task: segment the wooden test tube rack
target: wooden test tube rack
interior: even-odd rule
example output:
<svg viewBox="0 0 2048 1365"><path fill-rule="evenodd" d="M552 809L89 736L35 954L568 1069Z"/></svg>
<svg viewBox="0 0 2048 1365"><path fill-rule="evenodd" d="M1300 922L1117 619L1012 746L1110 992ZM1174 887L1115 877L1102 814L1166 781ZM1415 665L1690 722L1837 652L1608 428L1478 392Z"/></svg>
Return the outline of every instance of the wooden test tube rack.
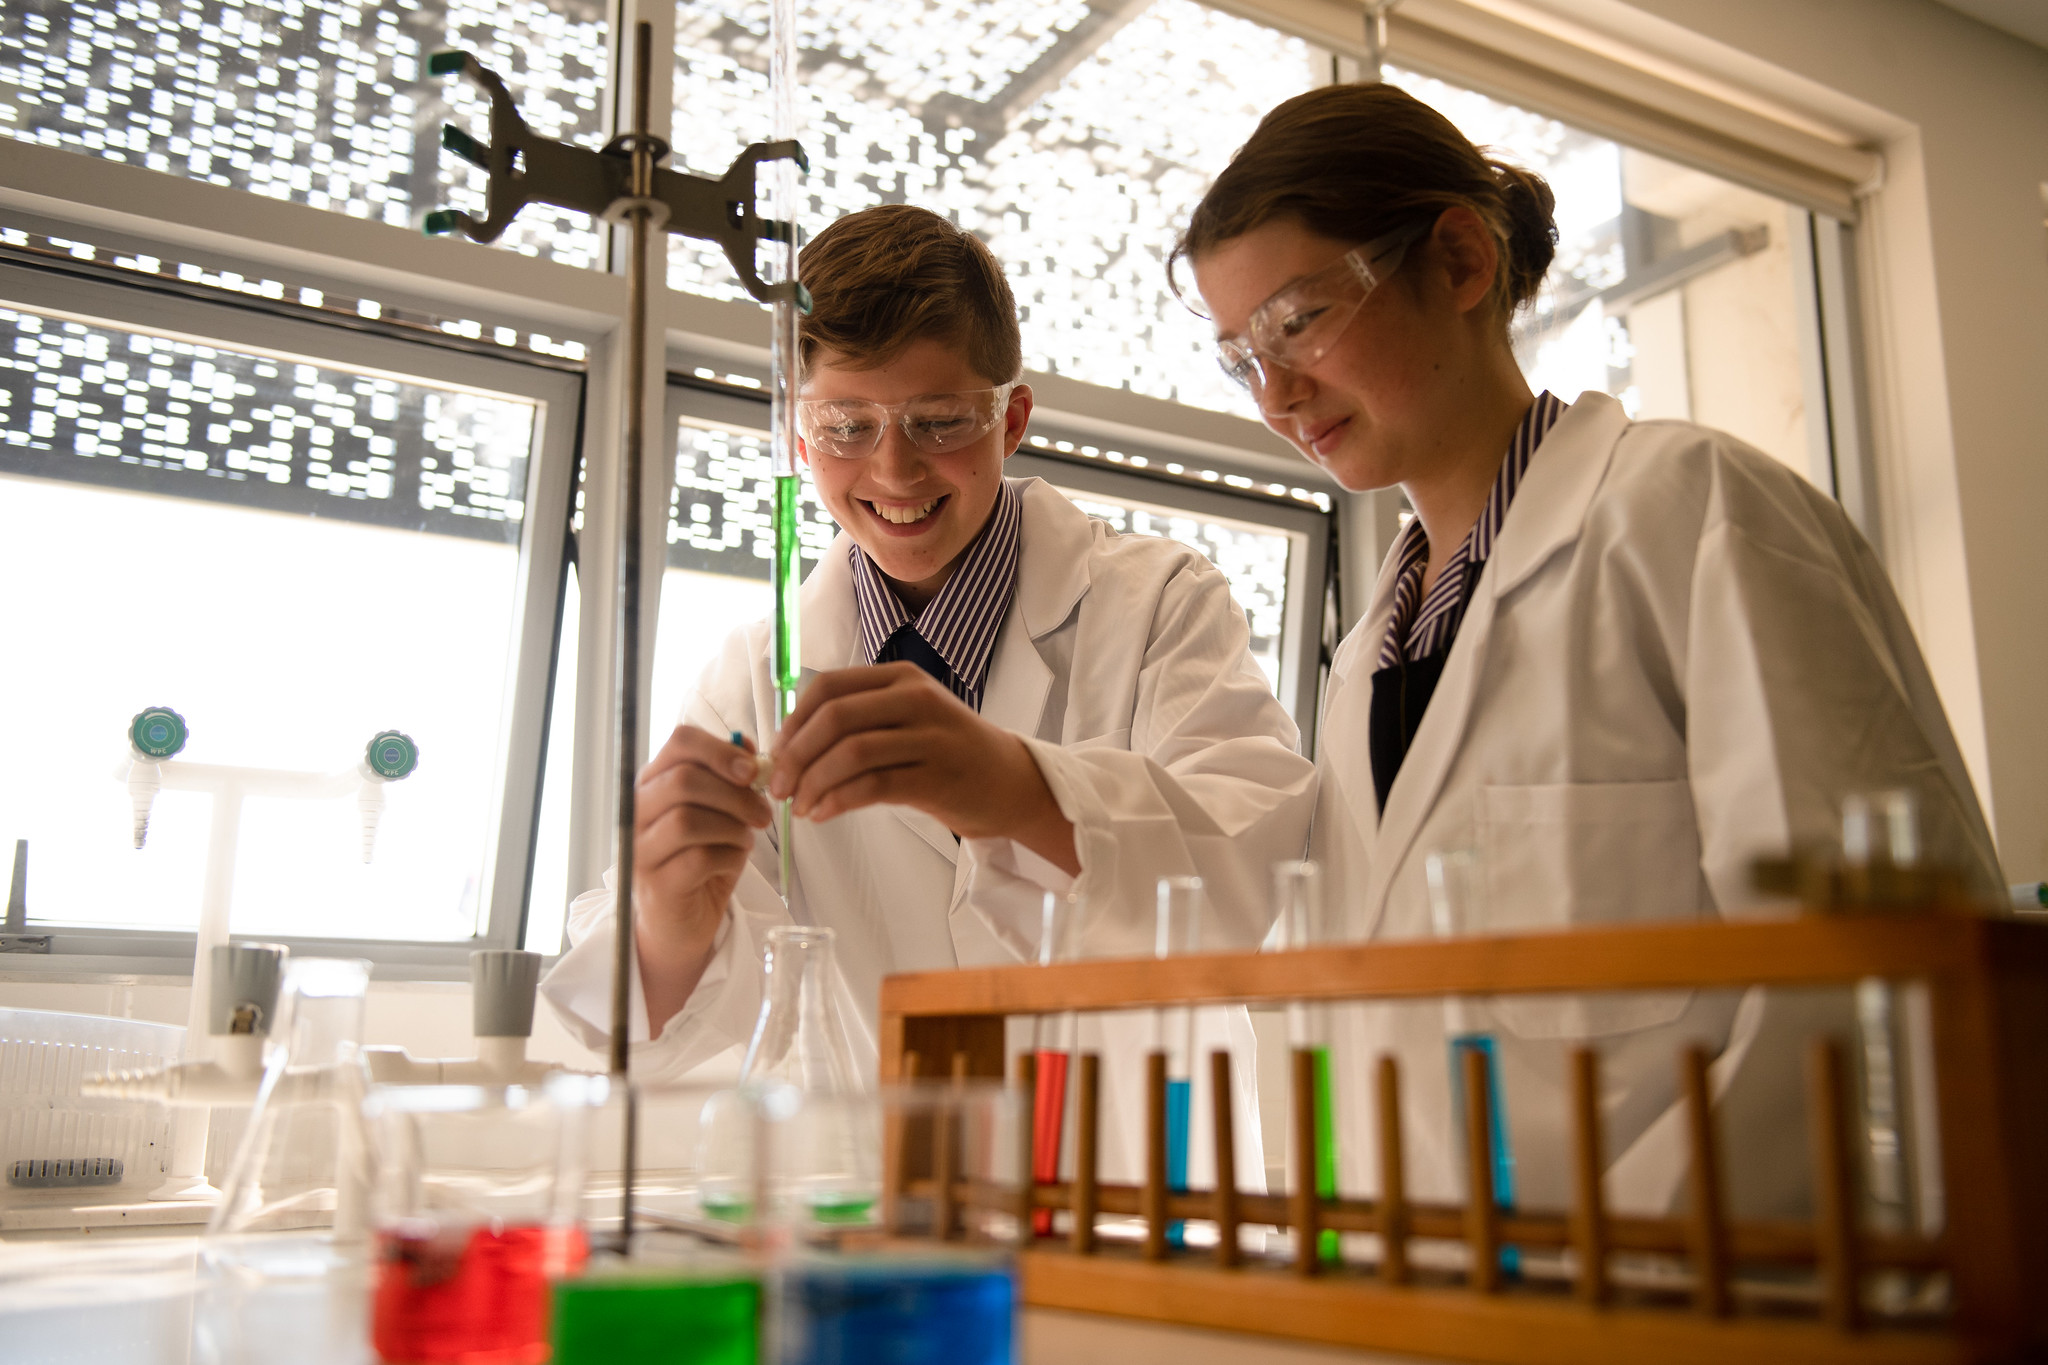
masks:
<svg viewBox="0 0 2048 1365"><path fill-rule="evenodd" d="M2048 925L1954 915L1889 913L1610 929L1218 955L978 969L889 977L881 994L882 1077L1005 1076L1005 1017L1196 1004L1258 1004L1602 991L1848 986L1872 978L1927 987L1944 1207L1939 1236L1861 1227L1850 1064L1838 1039L1809 1042L1805 1124L1813 1154L1817 1206L1811 1222L1734 1220L1722 1208L1723 1171L1744 1153L1724 1148L1708 1098L1704 1054L1676 1056L1692 1160L1684 1213L1666 1218L1613 1215L1602 1206L1597 1059L1587 1048L1570 1054L1573 1207L1558 1211L1498 1209L1492 1200L1484 1058L1464 1053L1469 1202L1462 1206L1409 1201L1404 1192L1397 1068L1383 1057L1374 1072L1382 1198L1317 1197L1311 1173L1291 1193L1258 1195L1232 1188L1229 1057L1211 1057L1221 1189L1169 1192L1162 1160L1148 1160L1142 1185L1104 1184L1095 1175L1098 1067L1090 1054L1074 1070L1079 1121L1074 1181L1030 1181L1030 1058L1024 1058L1021 1179L1005 1190L966 1183L947 1203L1070 1211L1063 1236L1029 1239L1019 1254L1026 1303L1411 1354L1518 1365L1602 1365L1606 1362L1982 1362L2048 1359ZM1873 1282L1903 1273L1944 1287L1938 1311L1909 1320L1871 1314ZM1293 1168L1315 1171L1314 1070L1300 1052L1291 1077ZM1376 1260L1320 1261L1317 1232L1378 1233ZM1285 1260L1243 1255L1236 1229L1260 1223L1293 1232ZM1619 1283L1631 1252L1684 1270L1647 1289ZM1211 1248L1168 1248L1166 1221L1208 1222L1219 1232ZM1163 1068L1148 1066L1148 1158L1163 1141ZM1417 1262L1416 1241L1465 1244L1462 1272ZM1556 1275L1503 1275L1501 1250L1548 1256ZM1782 1292L1753 1295L1737 1268L1769 1265ZM1098 1218L1142 1219L1141 1240L1099 1236Z"/></svg>

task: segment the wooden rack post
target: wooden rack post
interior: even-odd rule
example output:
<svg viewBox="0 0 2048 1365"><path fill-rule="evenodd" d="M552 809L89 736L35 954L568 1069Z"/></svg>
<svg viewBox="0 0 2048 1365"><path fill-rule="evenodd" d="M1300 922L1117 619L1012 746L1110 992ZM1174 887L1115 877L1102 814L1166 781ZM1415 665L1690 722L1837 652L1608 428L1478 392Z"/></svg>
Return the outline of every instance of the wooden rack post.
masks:
<svg viewBox="0 0 2048 1365"><path fill-rule="evenodd" d="M1463 1099L1466 1122L1467 1192L1465 1203L1465 1232L1471 1259L1469 1277L1473 1288L1483 1293L1494 1293L1501 1287L1499 1219L1493 1175L1493 1119L1490 1094L1490 1067L1487 1053L1477 1048L1461 1049Z"/></svg>
<svg viewBox="0 0 2048 1365"><path fill-rule="evenodd" d="M1082 1053L1079 1060L1076 1112L1077 1116L1075 1172L1072 1188L1071 1246L1076 1253L1089 1254L1095 1249L1096 1217L1098 1206L1098 1182L1100 1059L1097 1053Z"/></svg>
<svg viewBox="0 0 2048 1365"><path fill-rule="evenodd" d="M1316 1177L1319 1156L1315 1120L1317 1100L1316 1073L1313 1050L1301 1047L1293 1052L1292 1121L1295 1165L1290 1209L1294 1238L1294 1266L1298 1274L1313 1278L1319 1271L1320 1239Z"/></svg>
<svg viewBox="0 0 2048 1365"><path fill-rule="evenodd" d="M1599 1055L1590 1047L1579 1047L1572 1054L1572 1087L1574 1174L1573 1242L1578 1261L1577 1292L1582 1301L1596 1307L1607 1302L1609 1291L1607 1272L1607 1230L1603 1201L1602 1178L1605 1167L1599 1098Z"/></svg>
<svg viewBox="0 0 2048 1365"><path fill-rule="evenodd" d="M1225 1269L1238 1265L1241 1259L1232 1073L1230 1053L1218 1048L1211 1057L1214 1145L1216 1170L1213 1213L1217 1234L1217 1264Z"/></svg>
<svg viewBox="0 0 2048 1365"><path fill-rule="evenodd" d="M1680 1066L1691 1162L1691 1217L1689 1250L1695 1277L1695 1303L1702 1313L1725 1318L1733 1310L1728 1281L1728 1254L1718 1150L1711 1107L1707 1055L1703 1047L1691 1046L1681 1053Z"/></svg>
<svg viewBox="0 0 2048 1365"><path fill-rule="evenodd" d="M1144 1254L1147 1260L1158 1261L1165 1259L1168 1244L1166 1207L1167 1199L1167 1054L1161 1050L1147 1055L1145 1108L1146 1122L1145 1175L1141 1212L1146 1224Z"/></svg>
<svg viewBox="0 0 2048 1365"><path fill-rule="evenodd" d="M1378 1228L1382 1241L1381 1278L1389 1285L1403 1285L1410 1279L1407 1249L1408 1223L1398 1061L1391 1056L1381 1056L1377 1068L1378 1129L1381 1186Z"/></svg>
<svg viewBox="0 0 2048 1365"><path fill-rule="evenodd" d="M1822 1038L1810 1042L1808 1059L1809 1123L1815 1187L1815 1230L1824 1312L1829 1321L1842 1330L1853 1331L1861 1325L1861 1291L1856 1220L1859 1206L1848 1114L1848 1085L1841 1048L1834 1040Z"/></svg>
<svg viewBox="0 0 2048 1365"><path fill-rule="evenodd" d="M1035 1205L1036 1057L1032 1051L1020 1051L1016 1058L1014 1092L1017 1097L1016 1134L1018 1168L1017 1177L1019 1207L1016 1211L1019 1240L1028 1242L1035 1234L1033 1219Z"/></svg>

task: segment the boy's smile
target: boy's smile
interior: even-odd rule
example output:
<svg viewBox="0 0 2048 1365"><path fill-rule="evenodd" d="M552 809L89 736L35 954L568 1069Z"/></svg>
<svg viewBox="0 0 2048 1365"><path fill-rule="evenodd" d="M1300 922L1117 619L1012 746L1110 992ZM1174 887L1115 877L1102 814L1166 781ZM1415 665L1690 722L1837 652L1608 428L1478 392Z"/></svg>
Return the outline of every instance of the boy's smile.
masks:
<svg viewBox="0 0 2048 1365"><path fill-rule="evenodd" d="M934 455L914 445L896 423L884 431L874 452L863 459L844 459L812 451L801 445L821 501L894 586L906 609L914 613L938 594L959 558L988 523L1000 486L1003 462L1021 443L1032 404L1030 389L1020 385L1011 391L1003 422L983 437L955 451ZM863 399L886 405L938 394L964 393L989 388L996 382L974 370L961 347L949 340L919 339L884 364L862 368L831 351L821 351L808 367L802 390L803 399Z"/></svg>

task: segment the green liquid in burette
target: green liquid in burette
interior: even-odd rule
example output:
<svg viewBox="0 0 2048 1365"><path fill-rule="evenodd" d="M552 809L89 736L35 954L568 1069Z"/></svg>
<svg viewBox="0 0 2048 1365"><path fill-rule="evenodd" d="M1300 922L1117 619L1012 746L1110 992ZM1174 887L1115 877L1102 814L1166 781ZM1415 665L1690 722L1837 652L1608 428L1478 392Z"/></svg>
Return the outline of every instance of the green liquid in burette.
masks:
<svg viewBox="0 0 2048 1365"><path fill-rule="evenodd" d="M773 571L775 597L775 637L774 680L778 702L778 723L787 716L794 703L800 670L799 653L798 596L801 580L799 528L801 479L795 475L776 475L775 480L773 522L775 553Z"/></svg>
<svg viewBox="0 0 2048 1365"><path fill-rule="evenodd" d="M793 708L800 671L798 595L801 584L799 527L801 483L799 475L777 475L775 479L773 522L775 553L772 569L774 594L774 681L777 697L777 731ZM791 894L791 812L787 799L776 806L776 823L781 891L786 900Z"/></svg>

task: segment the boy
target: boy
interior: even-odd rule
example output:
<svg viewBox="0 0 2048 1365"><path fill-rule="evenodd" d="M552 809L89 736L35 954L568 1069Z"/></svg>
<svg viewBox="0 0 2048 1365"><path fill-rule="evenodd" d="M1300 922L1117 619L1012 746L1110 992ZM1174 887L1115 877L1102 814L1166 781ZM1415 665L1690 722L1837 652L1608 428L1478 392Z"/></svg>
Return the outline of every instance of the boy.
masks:
<svg viewBox="0 0 2048 1365"><path fill-rule="evenodd" d="M749 1038L759 1003L759 950L766 927L791 920L835 928L857 1060L873 1074L878 983L887 973L1033 960L1047 889L1083 897L1082 951L1089 955L1150 954L1159 877L1200 874L1212 899L1205 948L1256 947L1270 922L1269 867L1302 851L1316 783L1293 726L1248 654L1246 622L1220 572L1186 546L1109 531L1041 482L1002 477L1031 413L1012 294L987 247L933 212L895 204L841 218L804 249L799 270L815 304L802 326L801 453L842 534L801 589L803 693L775 749L769 796L794 800L794 869L788 902L778 893L768 800L750 787L755 760L728 737L774 733L769 622L735 633L638 782L635 1065L645 1075L676 1075ZM592 1047L606 1038L613 906L603 889L572 906L569 948L542 989Z"/></svg>

